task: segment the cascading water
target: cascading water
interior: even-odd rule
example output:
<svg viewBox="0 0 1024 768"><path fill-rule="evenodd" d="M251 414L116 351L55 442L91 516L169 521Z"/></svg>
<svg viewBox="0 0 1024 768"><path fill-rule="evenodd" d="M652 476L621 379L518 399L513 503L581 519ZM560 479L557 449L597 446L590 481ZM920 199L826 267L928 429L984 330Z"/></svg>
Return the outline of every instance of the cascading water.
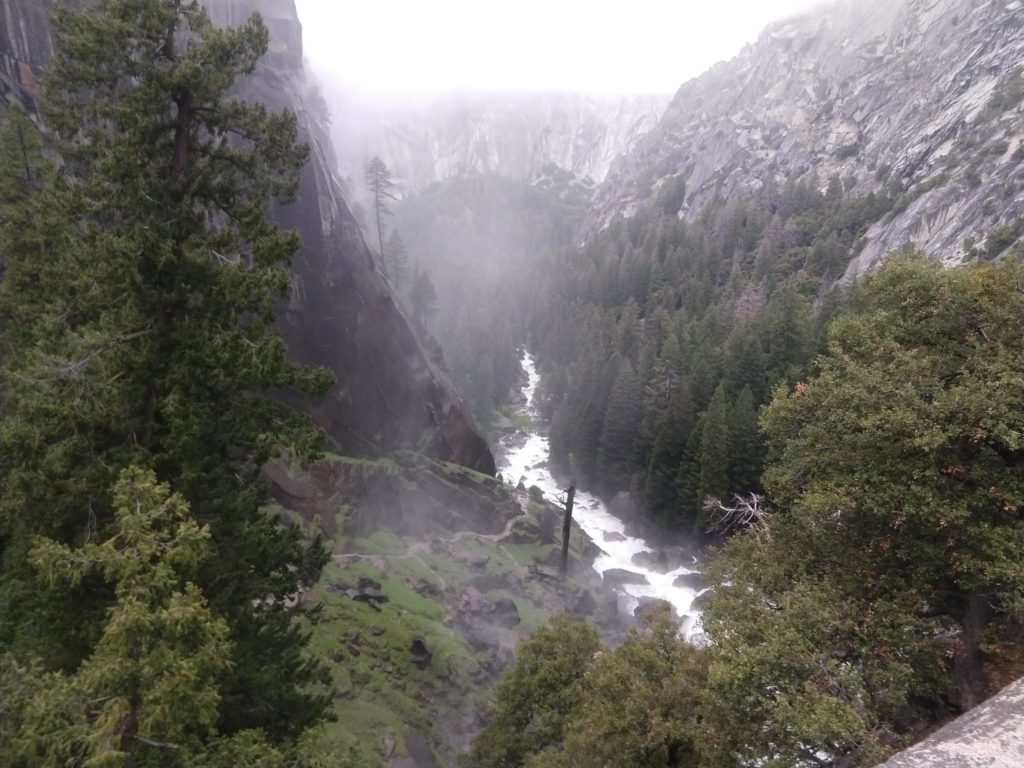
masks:
<svg viewBox="0 0 1024 768"><path fill-rule="evenodd" d="M603 502L594 495L577 488L573 513L574 520L602 551L593 566L602 576L611 569L622 569L644 576L648 583L619 585L615 588L623 597L623 608L631 613L644 597L666 600L683 620L683 632L690 638L700 633L699 616L692 606L698 590L684 586L673 584L679 575L697 572L695 568L680 567L666 573L660 573L633 561L634 554L658 551L641 539L629 536L624 522L610 513ZM526 402L524 413L531 417L531 425L526 431L526 440L520 431L500 441L499 469L508 481L516 483L522 480L527 487L536 486L555 504L564 491L548 470L550 450L547 436L539 433L535 425L534 397L540 379L533 358L524 352L522 363L529 379L524 391Z"/></svg>

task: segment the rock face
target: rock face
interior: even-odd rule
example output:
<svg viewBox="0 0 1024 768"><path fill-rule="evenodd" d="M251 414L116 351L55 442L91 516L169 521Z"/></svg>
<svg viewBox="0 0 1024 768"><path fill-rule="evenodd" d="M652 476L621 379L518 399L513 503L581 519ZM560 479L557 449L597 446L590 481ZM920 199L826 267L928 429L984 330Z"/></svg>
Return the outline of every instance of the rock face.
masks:
<svg viewBox="0 0 1024 768"><path fill-rule="evenodd" d="M916 745L896 755L878 768L949 768L955 766L975 766L989 768L1018 768L1024 764L1024 680L1018 680L988 700L947 725Z"/></svg>
<svg viewBox="0 0 1024 768"><path fill-rule="evenodd" d="M347 454L376 455L402 447L414 447L432 457L453 461L493 475L495 462L484 440L475 432L463 403L450 382L439 346L430 340L419 340L392 299L388 284L376 266L342 194L325 118L303 68L301 26L292 0L206 0L215 24L242 24L254 11L262 14L271 34L270 52L253 75L240 86L241 94L276 109L289 108L297 113L304 139L311 145L311 159L303 173L296 203L274 212L280 224L298 229L304 243L292 266L292 292L280 318L280 329L296 361L331 368L338 382L327 398L313 408L315 420L325 428L336 450ZM0 94L6 102L19 101L31 110L38 104L40 77L52 52L47 17L52 8L51 0L3 0L4 22L0 35Z"/></svg>
<svg viewBox="0 0 1024 768"><path fill-rule="evenodd" d="M823 187L837 173L850 193L865 194L893 181L909 192L895 212L875 224L853 257L846 277L853 277L874 265L887 252L910 242L934 256L953 263L964 257L966 237L979 242L998 225L1015 222L1024 212L1021 103L1024 91L1020 61L1024 50L1024 4L1007 0L835 0L823 8L767 28L756 43L680 88L658 126L639 141L635 150L615 164L598 192L588 231L603 227L618 211L628 214L653 195L666 180L682 177L687 187L679 216L693 220L718 197L741 197L769 183L816 174Z"/></svg>
<svg viewBox="0 0 1024 768"><path fill-rule="evenodd" d="M601 182L613 162L634 147L639 138L654 127L669 100L668 95L606 96L559 93L462 93L402 98L401 103L339 90L328 93L333 112L345 116L332 127L335 142L345 175L360 180L366 159L378 154L385 162L402 191L419 190L435 182L473 173L493 173L510 178L534 181L551 165L580 178Z"/></svg>

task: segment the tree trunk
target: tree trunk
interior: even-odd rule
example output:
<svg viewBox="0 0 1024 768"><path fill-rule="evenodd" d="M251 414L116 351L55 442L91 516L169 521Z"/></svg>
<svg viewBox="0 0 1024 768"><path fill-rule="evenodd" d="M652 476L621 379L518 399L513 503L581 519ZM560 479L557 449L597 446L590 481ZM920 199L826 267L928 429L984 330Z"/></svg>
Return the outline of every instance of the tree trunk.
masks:
<svg viewBox="0 0 1024 768"><path fill-rule="evenodd" d="M560 572L563 577L567 574L568 568L568 558L569 542L571 530L572 514L575 492L575 480L572 480L568 489L567 493L563 523L562 550L561 549Z"/></svg>
<svg viewBox="0 0 1024 768"><path fill-rule="evenodd" d="M963 712L971 709L983 700L983 683L980 662L979 638L986 621L989 609L987 602L979 592L971 592L967 597L967 602L962 624L962 633L957 646L953 664L953 678L956 689L956 704Z"/></svg>

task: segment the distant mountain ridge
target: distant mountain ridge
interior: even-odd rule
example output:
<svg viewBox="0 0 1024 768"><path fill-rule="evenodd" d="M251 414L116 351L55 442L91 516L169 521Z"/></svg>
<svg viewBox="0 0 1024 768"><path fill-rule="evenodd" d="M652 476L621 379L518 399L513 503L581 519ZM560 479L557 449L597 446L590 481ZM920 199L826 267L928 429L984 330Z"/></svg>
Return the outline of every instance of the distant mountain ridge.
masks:
<svg viewBox="0 0 1024 768"><path fill-rule="evenodd" d="M344 175L360 180L366 159L378 154L387 164L399 188L406 192L421 190L433 183L476 173L491 173L513 179L533 180L552 164L580 179L601 182L615 161L633 148L644 134L655 127L670 98L668 94L623 96L519 92L435 94L401 99L372 98L336 87L326 94L333 117L332 132Z"/></svg>
<svg viewBox="0 0 1024 768"><path fill-rule="evenodd" d="M848 193L865 194L889 183L906 193L897 210L873 225L849 263L848 278L867 270L887 252L909 243L948 263L962 260L974 244L1002 225L1015 229L1024 211L1021 102L1024 97L1024 3L1017 0L838 0L804 15L771 25L736 57L681 86L656 128L641 138L633 151L616 162L597 192L587 228L590 233L603 227L618 213L628 215L652 198L666 179L681 177L687 185L679 216L692 219L717 199L740 197L769 184L816 174L823 188L837 174Z"/></svg>

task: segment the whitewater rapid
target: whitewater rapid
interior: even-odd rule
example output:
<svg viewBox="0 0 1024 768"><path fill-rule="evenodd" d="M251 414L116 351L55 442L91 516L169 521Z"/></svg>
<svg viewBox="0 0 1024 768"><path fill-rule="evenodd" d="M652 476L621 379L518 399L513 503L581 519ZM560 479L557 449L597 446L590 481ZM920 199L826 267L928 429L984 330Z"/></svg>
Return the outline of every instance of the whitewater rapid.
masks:
<svg viewBox="0 0 1024 768"><path fill-rule="evenodd" d="M643 597L656 598L669 602L683 621L682 630L689 638L700 632L698 612L692 606L698 593L695 589L672 584L679 575L698 572L696 568L681 567L663 574L633 562L633 556L642 552L657 552L656 548L641 539L627 535L623 521L611 514L599 498L577 487L572 518L603 553L594 561L594 569L602 575L610 569L622 569L645 576L648 584L628 584L614 587L620 595L620 607L631 615ZM527 487L537 486L552 503L564 506L564 490L548 470L550 451L548 438L538 431L534 399L540 378L531 354L524 353L522 363L529 380L523 391L526 401L524 413L531 417L531 427L526 431L526 441L522 442L522 431L501 440L499 470L508 481L516 485L521 479Z"/></svg>

